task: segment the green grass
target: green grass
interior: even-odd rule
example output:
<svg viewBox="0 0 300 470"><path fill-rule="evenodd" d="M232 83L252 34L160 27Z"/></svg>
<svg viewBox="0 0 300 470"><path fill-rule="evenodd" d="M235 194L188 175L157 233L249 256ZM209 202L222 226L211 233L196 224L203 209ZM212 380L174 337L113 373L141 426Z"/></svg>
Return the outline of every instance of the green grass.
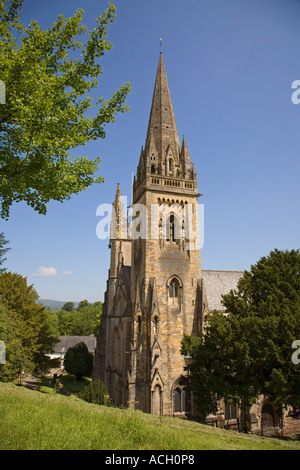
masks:
<svg viewBox="0 0 300 470"><path fill-rule="evenodd" d="M235 432L212 428L193 422L170 418L148 415L138 411L124 410L88 404L74 396L67 397L56 394L47 394L30 390L10 384L0 383L0 450L51 450L55 449L102 450L220 450L226 449L249 450L260 449L277 450L291 449L300 450L300 442L280 440L241 434Z"/></svg>
<svg viewBox="0 0 300 470"><path fill-rule="evenodd" d="M86 379L79 381L77 380L75 381L73 376L67 374L57 378L56 386L53 382L53 377L43 377L39 379L39 387L40 391L47 393L55 393L55 387L59 388L61 394L68 395L72 393L76 393L82 390L84 387L91 379Z"/></svg>

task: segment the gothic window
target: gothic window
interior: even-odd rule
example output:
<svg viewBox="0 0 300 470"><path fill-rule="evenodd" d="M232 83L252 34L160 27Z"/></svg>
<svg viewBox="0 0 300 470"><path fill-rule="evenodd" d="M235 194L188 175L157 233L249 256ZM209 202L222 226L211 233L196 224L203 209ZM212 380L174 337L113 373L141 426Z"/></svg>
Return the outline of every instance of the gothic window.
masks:
<svg viewBox="0 0 300 470"><path fill-rule="evenodd" d="M179 309L181 309L182 302L183 300L183 289L181 281L175 276L173 276L173 277L169 279L167 283L167 287L168 301L169 305L179 306Z"/></svg>
<svg viewBox="0 0 300 470"><path fill-rule="evenodd" d="M180 225L178 218L172 213L171 213L167 220L166 225L166 240L168 241L175 242L180 239L181 234Z"/></svg>
<svg viewBox="0 0 300 470"><path fill-rule="evenodd" d="M174 215L171 215L170 218L170 240L174 242L175 240L175 224Z"/></svg>
<svg viewBox="0 0 300 470"><path fill-rule="evenodd" d="M173 172L173 161L171 157L169 160L169 172Z"/></svg>
<svg viewBox="0 0 300 470"><path fill-rule="evenodd" d="M183 388L181 392L181 401L182 411L185 412L189 411L189 394L185 388Z"/></svg>
<svg viewBox="0 0 300 470"><path fill-rule="evenodd" d="M169 294L170 298L178 298L179 284L178 280L175 278L173 278L170 283L169 288Z"/></svg>
<svg viewBox="0 0 300 470"><path fill-rule="evenodd" d="M236 419L237 417L236 412L236 408L235 404L231 403L229 403L226 399L225 401L225 419L227 420L232 419Z"/></svg>
<svg viewBox="0 0 300 470"><path fill-rule="evenodd" d="M178 388L176 388L174 392L174 413L179 412L181 412L181 390Z"/></svg>
<svg viewBox="0 0 300 470"><path fill-rule="evenodd" d="M151 165L151 174L155 174L155 165Z"/></svg>
<svg viewBox="0 0 300 470"><path fill-rule="evenodd" d="M179 384L175 389L174 392L174 403L173 410L174 408L174 413L182 413L189 412L190 410L190 394L184 386L180 383Z"/></svg>

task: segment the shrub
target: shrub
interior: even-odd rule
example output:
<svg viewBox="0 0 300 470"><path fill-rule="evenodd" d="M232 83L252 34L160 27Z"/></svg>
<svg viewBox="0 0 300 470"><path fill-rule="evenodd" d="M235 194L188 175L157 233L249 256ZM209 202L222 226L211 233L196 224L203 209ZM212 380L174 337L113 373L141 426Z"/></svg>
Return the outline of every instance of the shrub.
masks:
<svg viewBox="0 0 300 470"><path fill-rule="evenodd" d="M110 397L104 384L101 380L97 379L91 382L80 391L77 395L80 398L88 402L100 405L111 406L113 405L112 399Z"/></svg>

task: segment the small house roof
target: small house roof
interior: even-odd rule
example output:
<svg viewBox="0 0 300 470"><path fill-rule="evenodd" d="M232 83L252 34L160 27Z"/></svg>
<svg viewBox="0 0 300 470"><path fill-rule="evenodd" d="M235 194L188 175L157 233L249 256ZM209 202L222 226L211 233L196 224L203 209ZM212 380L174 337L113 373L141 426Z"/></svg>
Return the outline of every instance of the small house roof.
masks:
<svg viewBox="0 0 300 470"><path fill-rule="evenodd" d="M59 337L59 341L56 345L54 351L55 354L65 354L70 347L73 347L77 344L82 342L87 345L88 351L93 354L96 348L96 338L93 334L89 336L61 336Z"/></svg>

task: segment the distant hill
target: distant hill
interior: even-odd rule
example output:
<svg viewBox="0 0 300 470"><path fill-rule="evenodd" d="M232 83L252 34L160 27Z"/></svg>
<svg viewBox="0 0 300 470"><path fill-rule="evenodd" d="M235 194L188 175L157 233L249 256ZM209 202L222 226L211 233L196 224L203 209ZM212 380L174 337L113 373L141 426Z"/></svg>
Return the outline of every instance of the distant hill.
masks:
<svg viewBox="0 0 300 470"><path fill-rule="evenodd" d="M48 299L38 299L37 302L42 304L46 306L49 310L50 309L60 310L62 307L67 301L60 301ZM74 303L74 307L75 309L78 307L79 303L80 302L72 302Z"/></svg>

